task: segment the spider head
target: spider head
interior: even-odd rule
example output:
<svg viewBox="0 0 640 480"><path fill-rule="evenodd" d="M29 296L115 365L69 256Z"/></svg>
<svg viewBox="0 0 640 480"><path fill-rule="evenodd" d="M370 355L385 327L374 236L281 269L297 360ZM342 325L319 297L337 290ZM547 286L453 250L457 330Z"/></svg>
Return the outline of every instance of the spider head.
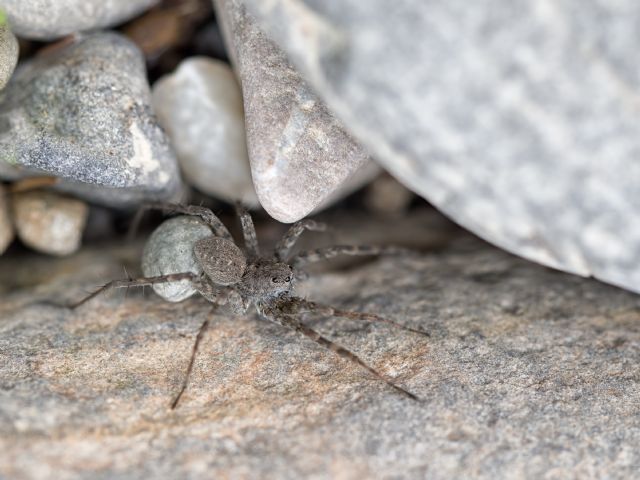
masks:
<svg viewBox="0 0 640 480"><path fill-rule="evenodd" d="M293 268L289 265L285 263L266 261L260 261L249 265L244 274L241 283L240 288L245 296L249 296L255 300L259 300L277 297L283 294L290 292L293 287L294 273Z"/></svg>

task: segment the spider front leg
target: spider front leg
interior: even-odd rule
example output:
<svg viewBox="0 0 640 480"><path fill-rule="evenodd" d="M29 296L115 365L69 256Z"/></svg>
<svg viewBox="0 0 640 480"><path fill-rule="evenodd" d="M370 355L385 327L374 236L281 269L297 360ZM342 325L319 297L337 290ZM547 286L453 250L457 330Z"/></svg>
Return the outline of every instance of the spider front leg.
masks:
<svg viewBox="0 0 640 480"><path fill-rule="evenodd" d="M158 284L174 282L185 280L193 282L197 280L198 276L191 272L185 272L149 277L142 277L134 279L130 278L125 280L113 280L102 286L92 293L79 301L68 306L71 309L75 309L92 299L101 293L111 289L147 286Z"/></svg>
<svg viewBox="0 0 640 480"><path fill-rule="evenodd" d="M235 208L236 208L236 212L240 220L242 229L245 246L248 255L250 259L255 259L260 257L258 242L254 224L251 216L245 207L240 203L236 203Z"/></svg>
<svg viewBox="0 0 640 480"><path fill-rule="evenodd" d="M391 246L362 246L338 245L337 246L325 247L307 251L300 252L293 256L290 263L297 267L307 264L329 259L333 258L340 255L355 256L399 255L410 253L410 250L403 248Z"/></svg>
<svg viewBox="0 0 640 480"><path fill-rule="evenodd" d="M303 335L340 356L358 365L395 390L413 400L419 401L418 397L412 393L397 385L392 381L366 363L355 354L338 344L323 336L318 332L302 323L294 316L281 312L277 305L263 306L260 310L261 314L267 319L275 323L293 330Z"/></svg>
<svg viewBox="0 0 640 480"><path fill-rule="evenodd" d="M276 246L274 256L277 261L286 261L291 249L305 230L314 231L319 231L321 232L326 230L326 224L314 221L315 220L305 219L294 224L281 239Z"/></svg>
<svg viewBox="0 0 640 480"><path fill-rule="evenodd" d="M297 297L293 297L282 303L280 307L284 314L293 315L297 315L307 313L323 315L327 319L332 316L354 320L385 324L395 328L400 329L430 337L429 333L418 329L410 328L393 321L372 313L360 312L339 309L329 306L310 301Z"/></svg>
<svg viewBox="0 0 640 480"><path fill-rule="evenodd" d="M158 210L170 215L174 213L199 217L205 224L209 226L215 236L221 237L233 241L233 239L227 228L217 216L213 213L211 209L205 207L194 205L185 205L157 202L152 202L144 205L138 210L133 220L130 228L129 237L132 237L137 228L144 213L149 210Z"/></svg>

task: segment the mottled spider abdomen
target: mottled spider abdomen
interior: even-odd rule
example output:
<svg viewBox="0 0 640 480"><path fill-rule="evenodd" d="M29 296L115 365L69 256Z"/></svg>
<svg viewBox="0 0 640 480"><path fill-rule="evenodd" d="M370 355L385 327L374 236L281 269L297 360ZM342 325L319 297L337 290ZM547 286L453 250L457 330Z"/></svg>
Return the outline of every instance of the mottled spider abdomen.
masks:
<svg viewBox="0 0 640 480"><path fill-rule="evenodd" d="M216 284L224 286L231 285L238 283L242 277L247 265L247 260L241 249L232 242L226 239L213 236L209 236L196 242L194 249L194 253L206 275Z"/></svg>

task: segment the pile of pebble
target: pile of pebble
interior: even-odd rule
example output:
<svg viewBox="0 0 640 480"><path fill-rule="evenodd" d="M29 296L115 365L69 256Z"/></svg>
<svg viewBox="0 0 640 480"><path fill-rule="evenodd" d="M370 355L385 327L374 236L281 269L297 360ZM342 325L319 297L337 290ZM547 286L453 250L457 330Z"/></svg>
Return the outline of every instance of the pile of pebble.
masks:
<svg viewBox="0 0 640 480"><path fill-rule="evenodd" d="M22 242L45 253L69 254L78 248L89 202L115 208L134 209L144 201L186 201L189 187L226 202L241 201L251 207L263 206L274 218L289 223L327 206L375 178L380 171L360 145L354 141L291 66L280 49L261 32L239 4L219 5L231 13L226 32L236 73L226 61L203 56L185 57L173 72L163 75L150 87L146 65L150 60L143 41L133 42L141 35L97 30L117 26L159 3L153 0L75 1L52 2L42 9L35 1L3 0L0 5L6 13L0 19L0 159L0 181L13 182L36 175L57 177L56 192L40 190L13 196L6 193L0 203L1 252L6 248L16 229ZM17 64L19 46L14 33L22 38L56 42ZM173 7L162 5L148 12L147 18L165 11L176 17L175 8L193 6L203 2L186 0ZM37 208L30 221L41 229L25 226L25 205ZM63 228L69 231L64 247L52 240Z"/></svg>

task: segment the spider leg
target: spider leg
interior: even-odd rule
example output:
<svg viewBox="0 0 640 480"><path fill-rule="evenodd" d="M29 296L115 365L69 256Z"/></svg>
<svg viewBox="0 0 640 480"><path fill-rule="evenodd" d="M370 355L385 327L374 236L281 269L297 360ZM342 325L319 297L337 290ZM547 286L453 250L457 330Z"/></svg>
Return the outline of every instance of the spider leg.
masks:
<svg viewBox="0 0 640 480"><path fill-rule="evenodd" d="M188 385L195 361L196 355L205 333L210 323L210 319L207 317L201 325L196 336L193 346L188 366L180 389L174 398L170 406L171 410L174 410L177 406Z"/></svg>
<svg viewBox="0 0 640 480"><path fill-rule="evenodd" d="M336 246L326 247L300 252L293 256L290 263L296 266L299 266L333 258L340 255L358 256L397 255L408 254L410 250L403 248L391 246L360 246L338 245Z"/></svg>
<svg viewBox="0 0 640 480"><path fill-rule="evenodd" d="M182 273L179 273L163 275L152 277L142 277L134 279L130 278L125 280L113 280L102 286L92 293L79 301L68 306L71 309L75 309L92 299L101 293L110 289L136 287L151 285L156 284L168 283L176 281L187 280L194 281L197 279L197 275L191 272L186 272Z"/></svg>
<svg viewBox="0 0 640 480"><path fill-rule="evenodd" d="M290 315L279 313L276 308L266 308L262 312L266 318L280 325L291 329L303 335L340 356L358 365L368 371L379 380L385 383L398 392L408 397L413 400L419 401L420 399L412 393L397 385L391 380L366 363L355 354L340 345L325 337L315 330L303 324L296 318Z"/></svg>
<svg viewBox="0 0 640 480"><path fill-rule="evenodd" d="M286 261L291 249L305 230L314 231L326 231L326 224L314 221L315 220L306 219L295 223L286 233L278 243L275 248L275 259L278 261Z"/></svg>
<svg viewBox="0 0 640 480"><path fill-rule="evenodd" d="M323 315L327 317L333 316L347 319L365 321L375 323L382 323L390 326L394 328L400 329L430 337L429 333L425 331L408 327L375 314L369 313L338 309L330 306L324 305L296 297L289 299L286 305L292 308L292 313L284 312L288 314L294 314L311 313Z"/></svg>
<svg viewBox="0 0 640 480"><path fill-rule="evenodd" d="M245 245L249 258L257 258L260 256L259 251L259 247L256 233L253 221L251 216L245 207L240 203L236 203L235 208L241 223Z"/></svg>
<svg viewBox="0 0 640 480"><path fill-rule="evenodd" d="M195 205L185 205L157 202L152 202L144 205L139 209L133 219L129 230L128 237L132 238L135 234L144 213L149 210L160 210L167 214L181 214L199 217L202 220L210 227L215 236L221 237L233 241L233 239L227 228L215 214L208 208Z"/></svg>
<svg viewBox="0 0 640 480"><path fill-rule="evenodd" d="M242 299L237 291L232 288L217 288L209 282L205 281L195 282L196 288L204 298L213 304L211 309L208 314L209 316L218 307L224 305L230 305L232 309L235 313L241 313L247 310L242 303ZM171 404L171 410L174 410L177 406L188 385L199 346L210 323L208 316L207 318L201 325L193 345L190 360L180 389L174 398Z"/></svg>

